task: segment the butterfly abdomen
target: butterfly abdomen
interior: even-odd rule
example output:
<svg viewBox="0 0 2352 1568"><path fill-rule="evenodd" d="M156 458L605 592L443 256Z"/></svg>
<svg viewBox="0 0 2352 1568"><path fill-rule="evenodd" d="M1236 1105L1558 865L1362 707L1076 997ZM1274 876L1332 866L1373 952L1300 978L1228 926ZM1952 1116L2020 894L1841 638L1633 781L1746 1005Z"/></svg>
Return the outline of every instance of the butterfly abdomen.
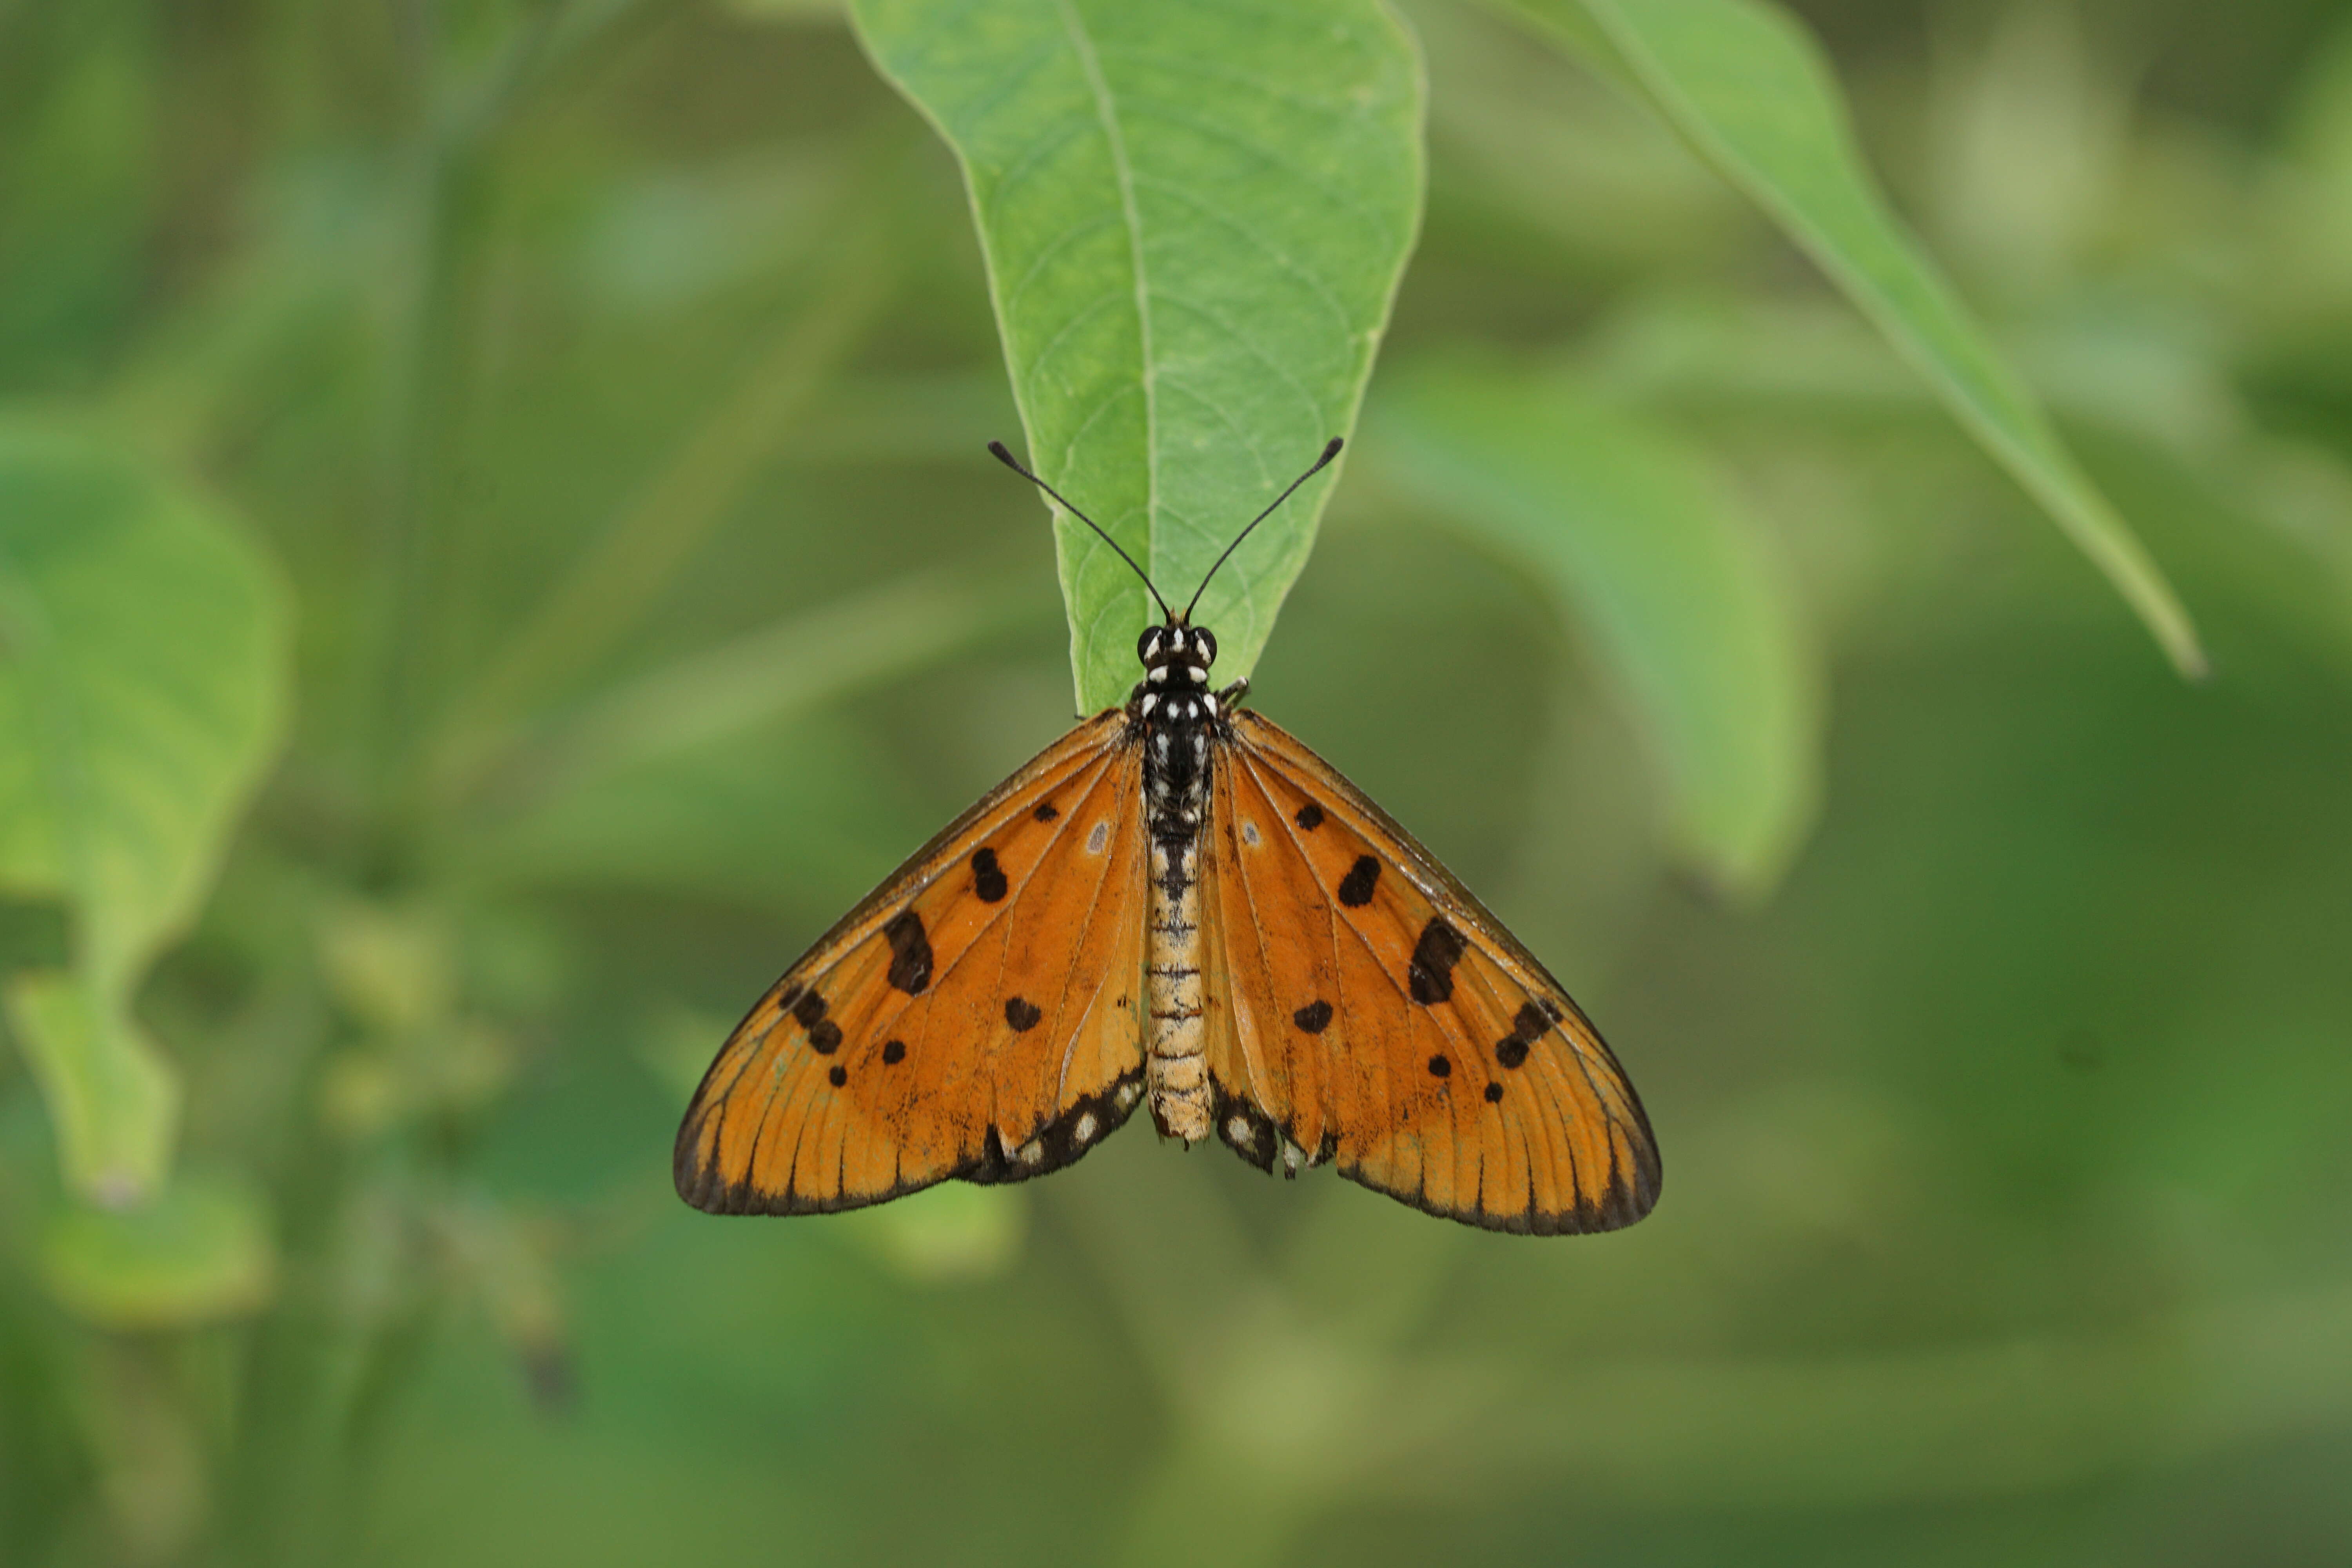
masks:
<svg viewBox="0 0 2352 1568"><path fill-rule="evenodd" d="M1129 712L1144 735L1143 789L1149 850L1146 1084L1153 1117L1162 1134L1192 1143L1207 1139L1213 1125L1214 1100L1207 1066L1198 858L1211 807L1208 757L1211 728L1218 720L1215 700L1202 690L1214 644L1178 630L1164 648L1147 637L1147 679L1134 692Z"/></svg>
<svg viewBox="0 0 2352 1568"><path fill-rule="evenodd" d="M1163 1134L1195 1143L1210 1136L1213 1107L1204 1053L1202 948L1197 859L1208 804L1205 731L1197 725L1172 723L1156 727L1148 738L1144 772L1150 869L1147 977L1149 1005L1147 1085L1153 1118Z"/></svg>

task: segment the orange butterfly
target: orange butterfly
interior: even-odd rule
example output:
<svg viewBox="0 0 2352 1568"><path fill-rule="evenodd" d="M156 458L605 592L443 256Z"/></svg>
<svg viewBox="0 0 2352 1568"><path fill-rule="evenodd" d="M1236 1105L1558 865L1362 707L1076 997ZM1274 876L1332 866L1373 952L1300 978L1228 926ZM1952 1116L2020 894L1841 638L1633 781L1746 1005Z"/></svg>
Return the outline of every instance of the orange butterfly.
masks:
<svg viewBox="0 0 2352 1568"><path fill-rule="evenodd" d="M1612 1229L1639 1220L1656 1202L1662 1168L1640 1100L1593 1026L1552 976L1430 853L1321 758L1241 702L1247 682L1208 689L1217 641L1151 589L1166 620L1139 638L1144 674L1127 703L1084 721L926 844L789 968L735 1029L702 1080L677 1134L673 1175L683 1199L711 1213L827 1213L882 1202L952 1177L982 1184L1022 1180L1074 1163L1147 1101L1161 1134L1194 1144L1214 1134L1264 1171L1336 1163L1342 1174L1428 1212L1493 1229L1549 1235ZM992 442L992 454L1053 496L1136 566L1099 527ZM1210 568L1341 448L1337 438Z"/></svg>

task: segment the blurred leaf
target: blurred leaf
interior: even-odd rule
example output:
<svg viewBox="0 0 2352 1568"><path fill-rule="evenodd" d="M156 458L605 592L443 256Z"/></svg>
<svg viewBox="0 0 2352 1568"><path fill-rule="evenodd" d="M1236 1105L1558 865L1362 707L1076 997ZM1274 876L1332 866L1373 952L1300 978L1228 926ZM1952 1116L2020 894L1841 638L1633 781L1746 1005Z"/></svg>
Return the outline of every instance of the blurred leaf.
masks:
<svg viewBox="0 0 2352 1568"><path fill-rule="evenodd" d="M1818 789L1821 676L1789 591L1754 530L1705 479L1706 459L1638 416L1595 401L1566 382L1462 366L1409 375L1374 406L1384 467L1428 504L1485 533L1532 566L1589 631L1655 742L1671 797L1672 831L1680 849L1738 893L1766 891L1782 871L1810 820Z"/></svg>
<svg viewBox="0 0 2352 1568"><path fill-rule="evenodd" d="M830 919L825 904L854 898L927 833L933 811L858 731L836 716L819 713L785 724L598 773L478 840L469 850L469 868L487 879L544 886L609 886L737 899Z"/></svg>
<svg viewBox="0 0 2352 1568"><path fill-rule="evenodd" d="M275 1287L276 1258L266 1209L257 1196L239 1184L184 1176L163 1191L127 1210L71 1205L54 1215L42 1238L39 1258L44 1284L61 1303L85 1317L114 1329L134 1330L179 1326L250 1312L267 1303Z"/></svg>
<svg viewBox="0 0 2352 1568"><path fill-rule="evenodd" d="M1373 0L1303 0L1276 9L1035 0L978 8L944 0L859 0L853 9L860 37L884 73L928 115L958 153L969 185L1008 365L1036 468L1110 531L1180 606L1240 527L1309 463L1326 438L1349 429L1420 213L1422 88L1418 59L1400 22ZM1088 712L1121 701L1133 680L1133 637L1150 616L1147 597L1124 563L1066 517L1056 532L1080 706ZM1215 583L1200 618L1219 631L1227 676L1248 673L1310 548L1328 477L1306 488Z"/></svg>
<svg viewBox="0 0 2352 1568"><path fill-rule="evenodd" d="M772 899L780 890L837 886L853 893L861 875L889 863L889 847L924 815L884 777L869 749L824 710L842 699L925 666L1044 607L1038 580L993 574L973 581L916 574L780 620L719 647L681 658L607 690L515 751L472 858L478 868L526 879L594 880ZM808 833L811 822L832 824L830 834Z"/></svg>
<svg viewBox="0 0 2352 1568"><path fill-rule="evenodd" d="M278 738L288 640L279 587L264 563L214 509L95 438L22 424L0 426L0 889L64 899L74 921L72 974L17 977L5 990L11 1022L32 1060L58 1126L68 1178L87 1194L120 1202L150 1187L164 1170L177 1092L169 1071L131 1020L131 994L150 959L191 920L211 882L230 830Z"/></svg>
<svg viewBox="0 0 2352 1568"><path fill-rule="evenodd" d="M127 997L100 989L80 978L44 972L14 977L0 990L9 1026L40 1084L57 1133L67 1178L89 1197L109 1205L135 1200L164 1177L181 1103L178 1077L147 1032L130 1015Z"/></svg>
<svg viewBox="0 0 2352 1568"><path fill-rule="evenodd" d="M516 756L508 789L534 805L672 754L722 744L744 733L940 661L987 632L1039 609L1024 578L910 575L783 619L715 648L685 657L607 690Z"/></svg>
<svg viewBox="0 0 2352 1568"><path fill-rule="evenodd" d="M1836 81L1801 22L1759 0L1513 0L1586 58L1645 98L1767 212L1927 378L1952 413L2105 574L2185 675L2201 675L2206 661L2186 611L2129 528L2083 472L2023 383L1887 211L1855 147ZM1596 28L1609 49L1596 50Z"/></svg>

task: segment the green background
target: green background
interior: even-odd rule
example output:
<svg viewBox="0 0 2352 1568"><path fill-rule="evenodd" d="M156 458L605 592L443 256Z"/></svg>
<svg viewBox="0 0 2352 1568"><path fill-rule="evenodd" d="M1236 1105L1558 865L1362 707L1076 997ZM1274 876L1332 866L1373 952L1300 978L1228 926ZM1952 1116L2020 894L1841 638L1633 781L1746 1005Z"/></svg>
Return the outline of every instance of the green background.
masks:
<svg viewBox="0 0 2352 1568"><path fill-rule="evenodd" d="M1769 10L1728 0L1162 6L1202 80L1262 14L1264 48L1229 74L1288 93L1295 178L1382 220L1283 233L1349 283L1331 333L1376 327L1423 184L1427 202L1371 376L1279 289L1182 247L1184 292L1239 330L1161 349L1246 392L1216 353L1279 344L1353 439L1342 471L1226 569L1256 631L1255 700L1404 820L1541 953L1604 1028L1651 1109L1668 1172L1657 1213L1622 1236L1531 1241L1439 1223L1319 1172L1291 1184L1135 1130L1054 1179L806 1221L710 1219L670 1194L667 1148L688 1090L736 1015L907 849L1066 724L1097 620L1132 639L1134 591L1063 562L1037 497L985 457L1065 417L991 295L1021 237L969 197L936 84L900 46L1040 48L1019 27L1099 5L861 4L863 32L807 0L75 0L0 5L0 1555L7 1564L853 1563L2296 1563L2352 1559L2352 17L2315 0L1799 1L1838 88ZM1176 426L1055 463L1181 576L1316 447ZM1297 208L1168 143L1139 152L1165 213ZM1898 226L1821 149L1841 92ZM1083 363L1116 382L1116 333Z"/></svg>

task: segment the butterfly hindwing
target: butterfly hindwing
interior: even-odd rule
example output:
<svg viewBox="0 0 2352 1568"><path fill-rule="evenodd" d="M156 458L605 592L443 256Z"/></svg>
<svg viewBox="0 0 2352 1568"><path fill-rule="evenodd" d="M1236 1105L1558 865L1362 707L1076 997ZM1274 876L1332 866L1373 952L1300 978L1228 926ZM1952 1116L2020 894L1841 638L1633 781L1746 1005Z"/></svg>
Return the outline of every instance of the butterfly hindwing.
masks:
<svg viewBox="0 0 2352 1568"><path fill-rule="evenodd" d="M1431 855L1327 763L1265 719L1243 710L1215 752L1214 811L1202 876L1210 972L1210 1072L1218 1092L1220 1134L1254 1162L1269 1167L1278 1135L1290 1165L1332 1158L1344 1174L1424 1210L1490 1228L1549 1233L1604 1230L1633 1223L1655 1203L1661 1171L1640 1101L1598 1034L1555 980Z"/></svg>
<svg viewBox="0 0 2352 1568"><path fill-rule="evenodd" d="M987 1182L1022 1179L1074 1162L1124 1121L1141 1094L1144 928L1141 752L1115 710L1084 722L946 828L797 961L736 1028L708 1072L681 1127L675 1155L676 1185L688 1202L715 1212L807 1213L863 1206L951 1177Z"/></svg>

